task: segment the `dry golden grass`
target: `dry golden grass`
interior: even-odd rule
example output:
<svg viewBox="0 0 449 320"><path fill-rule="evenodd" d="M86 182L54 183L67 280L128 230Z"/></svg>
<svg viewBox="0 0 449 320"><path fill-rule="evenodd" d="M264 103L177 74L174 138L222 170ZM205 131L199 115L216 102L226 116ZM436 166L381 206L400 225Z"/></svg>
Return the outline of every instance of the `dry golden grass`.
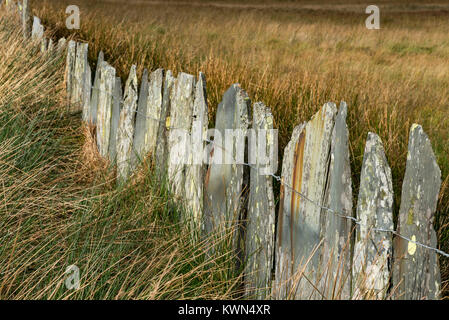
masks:
<svg viewBox="0 0 449 320"><path fill-rule="evenodd" d="M83 134L85 140L83 146L83 150L81 154L81 162L85 164L89 168L92 173L91 177L91 181L99 174L107 170L109 164L106 159L102 158L98 150L97 143L95 137L95 130L93 126L83 124L82 128Z"/></svg>
<svg viewBox="0 0 449 320"><path fill-rule="evenodd" d="M449 250L448 232L449 192L449 111L447 95L449 84L448 4L441 2L378 1L381 11L381 30L366 30L365 23L364 2L355 0L330 2L324 1L248 1L243 5L238 1L166 1L122 0L96 1L78 0L81 11L81 29L73 34L76 38L90 42L90 59L94 62L100 49L104 51L107 59L125 79L131 64L137 64L140 73L145 68L152 70L159 67L196 74L201 71L206 74L211 119L225 89L235 82L240 82L254 101L260 100L272 107L276 126L280 131L280 146L282 150L288 141L293 127L306 120L326 102L345 100L349 106L348 120L353 177L353 191L357 194L365 140L369 130L379 134L383 141L388 160L392 168L395 196L395 212L399 208L402 183L405 167L409 128L413 122L421 124L430 137L442 171L443 181L436 222L442 249ZM65 29L64 8L71 2L64 0L35 2L35 12L49 25L55 26L57 36L72 34ZM442 259L443 278L448 280L449 272L446 261Z"/></svg>

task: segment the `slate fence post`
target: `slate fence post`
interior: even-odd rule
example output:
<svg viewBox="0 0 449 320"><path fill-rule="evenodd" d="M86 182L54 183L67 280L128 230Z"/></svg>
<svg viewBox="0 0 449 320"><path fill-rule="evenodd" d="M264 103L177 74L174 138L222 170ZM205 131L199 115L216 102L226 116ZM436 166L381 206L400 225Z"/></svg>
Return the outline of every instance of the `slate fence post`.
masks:
<svg viewBox="0 0 449 320"><path fill-rule="evenodd" d="M254 297L258 299L266 299L270 293L272 273L271 273L274 261L275 227L275 201L273 187L273 177L269 174L277 171L277 137L273 131L274 120L270 109L260 102L253 103L253 111L252 128L255 132L250 141L249 156L253 165L250 169L250 176L248 210L246 221L245 240L245 292L248 297Z"/></svg>
<svg viewBox="0 0 449 320"><path fill-rule="evenodd" d="M399 237L395 238L393 281L394 295L396 299L414 300L429 299L440 299L441 279L438 260L436 252L416 245L416 241L437 249L437 238L433 225L441 183L441 172L439 168L429 139L420 125L413 124L410 130L405 177L403 181L401 201L397 232L412 241L408 241Z"/></svg>

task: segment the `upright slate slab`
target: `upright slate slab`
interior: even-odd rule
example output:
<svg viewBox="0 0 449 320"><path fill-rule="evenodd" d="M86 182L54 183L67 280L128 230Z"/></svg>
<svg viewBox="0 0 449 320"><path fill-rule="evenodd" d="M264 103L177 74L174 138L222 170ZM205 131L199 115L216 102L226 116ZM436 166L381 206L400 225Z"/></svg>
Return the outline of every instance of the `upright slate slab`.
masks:
<svg viewBox="0 0 449 320"><path fill-rule="evenodd" d="M144 157L144 145L145 135L147 116L148 92L148 70L144 69L142 76L141 84L139 94L137 107L135 129L133 142L136 153L132 154L133 160L132 160L134 168Z"/></svg>
<svg viewBox="0 0 449 320"><path fill-rule="evenodd" d="M354 217L352 205L353 201L349 146L349 137L348 128L346 123L347 111L347 107L346 103L342 102L336 117L331 140L330 164L328 178L328 186L326 192L326 207L333 211L323 211L322 227L321 236L324 242L321 253L321 264L324 273L320 285L320 289L326 299L350 299L352 272L351 268L352 246L351 236L353 230L352 221L341 216L345 216Z"/></svg>
<svg viewBox="0 0 449 320"><path fill-rule="evenodd" d="M109 158L112 162L116 162L117 152L117 135L120 117L120 114L123 102L122 82L120 77L116 77L112 105L112 109L110 130L109 149Z"/></svg>
<svg viewBox="0 0 449 320"><path fill-rule="evenodd" d="M85 83L88 66L88 43L77 43L75 65L73 81L73 88L71 96L71 111L74 112L79 111L83 111L83 107L85 104L85 99L90 99L90 97L85 96L84 93ZM85 115L83 113L83 119L85 119Z"/></svg>
<svg viewBox="0 0 449 320"><path fill-rule="evenodd" d="M244 141L249 124L249 110L251 102L246 92L241 88L239 84L233 84L225 93L222 100L217 109L215 129L217 133L214 137L214 142L208 170L205 182L204 211L204 228L206 234L221 232L227 229L233 228L233 247L237 250L240 245L237 243L238 235L238 228L236 228L240 222L241 215L244 209L244 180L247 184L248 174L248 168L240 163L236 163L237 158L241 158L246 152L246 147ZM226 141L226 129L228 133L240 133L240 139L231 139Z"/></svg>
<svg viewBox="0 0 449 320"><path fill-rule="evenodd" d="M331 137L334 125L334 119L337 111L334 103L327 103L320 110L308 123L295 128L290 142L285 149L282 173L283 184L282 186L279 212L277 236L276 291L274 296L280 299L290 298L299 299L317 299L322 297L315 288L318 284L323 271L320 264L321 224L321 208L324 204L326 185L328 174ZM292 188L306 197L304 197L291 190Z"/></svg>
<svg viewBox="0 0 449 320"><path fill-rule="evenodd" d="M31 27L30 22L30 12L29 1L27 0L23 0L21 13L22 23L22 30L24 39L28 39L30 36L31 32L30 27Z"/></svg>
<svg viewBox="0 0 449 320"><path fill-rule="evenodd" d="M132 152L136 152L133 148L134 125L135 115L137 107L138 93L138 83L135 64L131 68L125 87L123 105L120 115L117 138L117 177L119 181L123 182L127 180L132 172L131 171L131 158Z"/></svg>
<svg viewBox="0 0 449 320"><path fill-rule="evenodd" d="M150 74L149 81L147 104L145 133L144 135L143 156L149 153L154 154L156 148L158 131L161 124L161 118L163 98L163 93L164 69L158 69ZM187 101L190 103L190 100Z"/></svg>
<svg viewBox="0 0 449 320"><path fill-rule="evenodd" d="M280 203L276 234L276 251L275 280L272 293L273 298L278 299L296 299L295 286L292 284L293 280L292 274L298 269L294 262L293 250L295 246L293 242L293 227L296 225L294 220L295 216L291 211L290 204L294 198L294 194L291 188L295 178L298 174L294 174L294 169L297 161L304 157L305 136L304 131L306 123L294 127L291 138L284 150L282 167L280 193ZM289 186L284 186L285 182Z"/></svg>
<svg viewBox="0 0 449 320"><path fill-rule="evenodd" d="M395 255L393 285L395 289L394 294L396 299L416 300L429 299L440 299L441 281L438 259L436 252L417 245L413 241L417 241L433 248L438 248L437 238L433 226L434 219L441 183L441 172L439 168L429 139L420 125L414 124L410 131L405 177L403 183L398 225L398 233L412 240L410 242L396 236L394 248Z"/></svg>
<svg viewBox="0 0 449 320"><path fill-rule="evenodd" d="M72 102L72 97L74 89L74 83L75 83L74 79L76 55L76 42L72 40L71 39L68 43L67 53L66 66L65 76L67 92L68 103Z"/></svg>
<svg viewBox="0 0 449 320"><path fill-rule="evenodd" d="M101 66L104 60L104 55L102 51L100 51L98 56L95 74L93 87L92 90L90 102L90 116L89 122L96 125L97 119L98 106L100 90L99 92L100 85L100 82Z"/></svg>
<svg viewBox="0 0 449 320"><path fill-rule="evenodd" d="M192 222L193 226L193 230L200 230L202 222L203 204L203 185L205 174L204 155L205 139L207 138L208 120L208 111L206 87L206 80L204 74L200 72L198 80L195 90L195 95L192 118L191 141L188 160L186 167L185 193L186 203L186 209L191 215L186 219Z"/></svg>
<svg viewBox="0 0 449 320"><path fill-rule="evenodd" d="M194 76L184 73L180 73L175 81L173 96L171 103L170 124L168 147L169 154L168 159L168 177L171 187L171 189L175 196L177 201L184 199L185 189L185 169L188 153L190 146L190 138L189 136L191 128L194 100L195 80Z"/></svg>
<svg viewBox="0 0 449 320"><path fill-rule="evenodd" d="M353 263L353 299L382 299L386 297L391 273L392 243L392 234L388 232L381 232L373 229L393 230L393 193L391 171L387 161L381 140L375 133L368 133L361 172L360 185L357 206L357 218L361 223L356 229L356 236Z"/></svg>
<svg viewBox="0 0 449 320"><path fill-rule="evenodd" d="M42 24L41 25L41 21L38 17L34 16L33 19L32 30L31 34L32 40L36 40L39 41L43 38L44 34L44 28Z"/></svg>
<svg viewBox="0 0 449 320"><path fill-rule="evenodd" d="M250 169L250 182L246 234L245 259L246 263L245 278L245 289L247 297L253 297L257 299L265 299L270 293L269 289L271 286L271 272L273 265L274 258L275 226L275 205L273 189L273 177L267 174L266 167L272 163L267 163L263 157L273 154L272 149L277 146L273 131L273 117L270 108L267 108L262 102L253 103L253 115L252 126L256 135L250 143L250 156L255 157L255 162ZM277 159L273 159L269 160L277 163Z"/></svg>
<svg viewBox="0 0 449 320"><path fill-rule="evenodd" d="M169 69L165 75L163 87L163 93L161 113L161 121L158 130L157 137L156 152L155 150L156 169L159 173L163 175L166 173L168 165L168 141L170 122L171 97L173 94L173 85L175 81L172 73Z"/></svg>
<svg viewBox="0 0 449 320"><path fill-rule="evenodd" d="M77 43L77 52L75 64L75 77L77 85L77 90L78 90L77 94L78 96L79 106L75 105L76 108L84 112L88 112L88 108L84 109L86 105L86 100L90 102L90 90L88 96L86 89L85 91L86 85L86 81L90 82L91 80L89 75L89 81L87 75L90 69L88 62L88 43ZM83 114L83 119L86 119L86 114Z"/></svg>
<svg viewBox="0 0 449 320"><path fill-rule="evenodd" d="M83 78L82 99L82 117L83 121L88 122L91 117L91 113L90 102L91 96L92 82L91 69L89 64L86 60L86 64L85 71Z"/></svg>
<svg viewBox="0 0 449 320"><path fill-rule="evenodd" d="M116 70L106 62L104 60L99 67L101 68L100 75L100 84L99 89L100 91L98 101L96 134L99 153L103 157L107 157L108 155L110 136L113 94L116 80Z"/></svg>

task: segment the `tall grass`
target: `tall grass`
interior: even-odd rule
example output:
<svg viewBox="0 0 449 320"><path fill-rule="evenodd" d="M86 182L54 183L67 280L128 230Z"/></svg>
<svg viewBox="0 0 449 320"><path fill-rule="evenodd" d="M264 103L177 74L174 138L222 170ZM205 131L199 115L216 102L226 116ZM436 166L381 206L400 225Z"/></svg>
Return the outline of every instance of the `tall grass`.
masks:
<svg viewBox="0 0 449 320"><path fill-rule="evenodd" d="M211 120L226 88L233 83L240 82L254 101L261 100L272 108L279 134L281 151L287 143L294 126L309 119L325 102L345 100L349 106L348 119L354 194L357 195L365 140L369 130L379 134L383 141L388 160L392 170L395 195L395 213L399 212L400 198L405 167L409 127L414 122L421 123L431 139L443 177L443 182L437 212L436 224L442 249L449 250L449 114L447 94L449 87L449 48L447 37L449 31L448 16L446 4L429 2L410 4L406 1L380 1L381 15L381 30L366 30L365 25L364 3L357 1L348 1L330 5L325 0L318 3L310 1L252 1L247 5L232 1L219 1L212 4L207 1L188 2L176 1L78 1L81 11L81 29L70 33L65 27L64 7L70 3L65 0L35 2L35 11L46 23L55 27L57 35L71 35L90 43L90 59L94 62L100 49L104 51L107 60L118 69L120 75L125 79L131 64L137 64L140 73L144 68L155 69L159 67L196 74L201 71L206 74ZM444 279L448 279L449 271L446 260L440 259Z"/></svg>
<svg viewBox="0 0 449 320"><path fill-rule="evenodd" d="M82 127L78 115L70 115L64 103L63 73L65 58L59 54L40 54L38 44L23 42L17 19L0 10L0 164L0 299L172 299L195 298L222 299L239 297L240 277L233 267L235 257L228 248L227 234L215 241L215 254L210 254L210 239L202 239L192 242L191 233L179 220L179 207L170 202L170 195L163 179L156 179L150 163L142 168L131 184L116 188L106 165L98 154L89 128ZM69 290L64 283L67 279L66 268L75 264L80 270L80 290Z"/></svg>

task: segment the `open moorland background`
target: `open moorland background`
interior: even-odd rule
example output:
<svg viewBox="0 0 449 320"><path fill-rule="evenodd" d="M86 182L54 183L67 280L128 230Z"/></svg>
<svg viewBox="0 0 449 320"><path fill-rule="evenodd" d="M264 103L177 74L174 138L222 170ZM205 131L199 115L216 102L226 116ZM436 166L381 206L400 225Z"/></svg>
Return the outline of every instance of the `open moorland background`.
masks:
<svg viewBox="0 0 449 320"><path fill-rule="evenodd" d="M280 138L280 149L284 148L289 139L294 126L306 120L328 101L347 101L349 108L348 119L354 194L356 195L366 136L369 131L376 132L382 138L393 175L396 214L400 204L400 193L405 167L409 127L414 122L421 124L431 139L442 173L443 181L435 224L439 234L441 249L449 251L449 108L447 96L449 85L449 5L443 2L375 1L381 10L381 30L366 30L364 9L370 4L362 1L244 1L192 1L100 0L96 1L84 0L71 1L53 0L33 2L34 10L46 26L51 26L55 37L70 36L89 42L90 60L94 62L100 49L104 51L106 60L118 69L119 74L125 79L132 64L137 64L139 73L145 68L153 70L159 67L196 74L200 71L206 73L210 116L213 124L216 108L224 92L232 83L240 82L254 101L261 100L272 108ZM65 28L65 7L75 3L81 8L81 29L73 32ZM217 282L209 296L220 297L227 296L232 285ZM440 258L444 288L449 277L448 262ZM137 197L130 192L122 204L130 203ZM138 257L127 270L132 271L144 257ZM216 273L222 276L226 266L222 263ZM182 256L191 252L181 246ZM126 280L126 276L121 270L118 274ZM195 283L205 280L193 278ZM201 292L202 285L194 288Z"/></svg>

